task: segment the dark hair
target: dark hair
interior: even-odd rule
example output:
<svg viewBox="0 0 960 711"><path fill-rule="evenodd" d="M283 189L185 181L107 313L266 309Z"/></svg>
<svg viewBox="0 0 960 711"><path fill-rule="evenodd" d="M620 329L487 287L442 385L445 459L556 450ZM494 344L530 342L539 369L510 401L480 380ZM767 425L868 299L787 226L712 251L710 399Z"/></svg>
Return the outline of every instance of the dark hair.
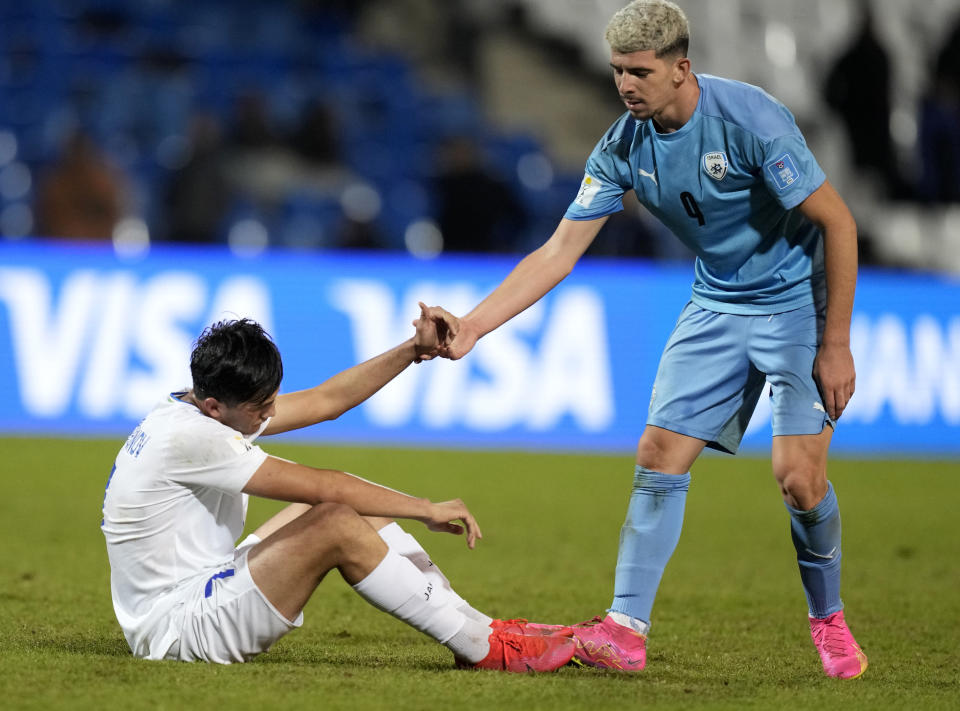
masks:
<svg viewBox="0 0 960 711"><path fill-rule="evenodd" d="M672 44L660 50L655 52L655 57L660 58L667 56L673 56L676 58L688 56L689 44L689 37L680 37Z"/></svg>
<svg viewBox="0 0 960 711"><path fill-rule="evenodd" d="M258 323L249 319L221 321L205 329L198 339L191 355L190 367L193 380L194 395L200 400L212 396L229 407L245 403L259 404L265 402L279 387L283 373L281 356L274 342Z"/></svg>

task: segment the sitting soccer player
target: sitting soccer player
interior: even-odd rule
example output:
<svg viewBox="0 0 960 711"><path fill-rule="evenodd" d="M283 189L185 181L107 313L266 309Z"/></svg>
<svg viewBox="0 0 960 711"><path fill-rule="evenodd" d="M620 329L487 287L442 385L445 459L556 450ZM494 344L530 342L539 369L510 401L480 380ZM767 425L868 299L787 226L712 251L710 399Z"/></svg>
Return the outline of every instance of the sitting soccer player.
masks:
<svg viewBox="0 0 960 711"><path fill-rule="evenodd" d="M303 622L303 608L326 573L335 567L365 600L439 641L452 651L459 666L512 671L551 671L569 662L576 648L570 629L534 630L519 620L492 620L459 597L416 540L391 519L419 520L431 530L465 535L470 549L482 534L472 514L459 499L436 503L392 490L340 471L317 469L268 455L252 442L259 436L283 432L334 419L371 396L413 362L434 357L438 341L435 321L419 318L415 336L383 354L338 374L313 389L278 395L283 366L277 347L257 323L249 320L219 322L202 333L191 355L192 389L171 394L144 418L119 451L105 491L102 527L110 560L113 607L133 654L141 658L227 663L248 661ZM235 547L244 526L249 495L293 502Z"/></svg>

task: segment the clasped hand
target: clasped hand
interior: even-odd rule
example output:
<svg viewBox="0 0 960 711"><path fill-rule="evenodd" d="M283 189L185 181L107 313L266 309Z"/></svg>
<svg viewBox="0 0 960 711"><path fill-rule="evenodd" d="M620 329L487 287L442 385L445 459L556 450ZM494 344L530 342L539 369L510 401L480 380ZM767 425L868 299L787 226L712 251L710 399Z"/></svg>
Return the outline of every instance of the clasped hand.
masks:
<svg viewBox="0 0 960 711"><path fill-rule="evenodd" d="M440 306L427 306L420 301L421 315L413 321L416 332L414 341L418 362L432 359L438 356L455 360L469 352L477 338L468 339L466 330L462 328L463 322Z"/></svg>

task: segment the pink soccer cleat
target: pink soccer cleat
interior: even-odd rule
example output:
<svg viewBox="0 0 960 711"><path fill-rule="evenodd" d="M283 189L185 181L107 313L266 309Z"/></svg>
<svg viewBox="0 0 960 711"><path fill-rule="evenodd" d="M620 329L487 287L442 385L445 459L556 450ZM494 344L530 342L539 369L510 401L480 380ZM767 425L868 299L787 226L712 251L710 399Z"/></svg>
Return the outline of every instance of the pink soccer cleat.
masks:
<svg viewBox="0 0 960 711"><path fill-rule="evenodd" d="M484 659L474 665L457 659L457 666L468 668L496 670L511 672L545 672L554 671L570 662L577 647L573 638L568 636L526 635L508 631L502 626L493 629L489 637L490 651Z"/></svg>
<svg viewBox="0 0 960 711"><path fill-rule="evenodd" d="M867 669L868 661L866 656L855 640L844 619L842 610L823 618L810 618L811 636L820 655L825 673L829 676L844 679L852 679L858 677Z"/></svg>
<svg viewBox="0 0 960 711"><path fill-rule="evenodd" d="M591 620L572 626L574 638L577 642L577 648L573 660L582 665L626 671L638 671L644 669L646 658L646 636L615 622L607 615L605 618L596 617Z"/></svg>

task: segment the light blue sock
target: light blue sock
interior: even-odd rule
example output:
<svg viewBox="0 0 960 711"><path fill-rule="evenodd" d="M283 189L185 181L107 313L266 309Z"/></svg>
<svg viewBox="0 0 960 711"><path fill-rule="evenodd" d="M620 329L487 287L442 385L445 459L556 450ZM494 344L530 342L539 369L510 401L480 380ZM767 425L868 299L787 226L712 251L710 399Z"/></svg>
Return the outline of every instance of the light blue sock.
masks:
<svg viewBox="0 0 960 711"><path fill-rule="evenodd" d="M786 505L791 517L791 529L793 542L796 549L802 584L808 601L809 613L812 617L823 618L842 609L843 605L840 596L841 564L841 523L837 499L832 484L828 482L827 493L819 504L809 511L801 511Z"/></svg>
<svg viewBox="0 0 960 711"><path fill-rule="evenodd" d="M610 611L622 613L649 624L653 602L664 570L678 542L682 526L686 498L691 474L675 475L651 471L638 465L635 470L634 484L624 525L621 530L618 560L616 568L614 598Z"/></svg>

